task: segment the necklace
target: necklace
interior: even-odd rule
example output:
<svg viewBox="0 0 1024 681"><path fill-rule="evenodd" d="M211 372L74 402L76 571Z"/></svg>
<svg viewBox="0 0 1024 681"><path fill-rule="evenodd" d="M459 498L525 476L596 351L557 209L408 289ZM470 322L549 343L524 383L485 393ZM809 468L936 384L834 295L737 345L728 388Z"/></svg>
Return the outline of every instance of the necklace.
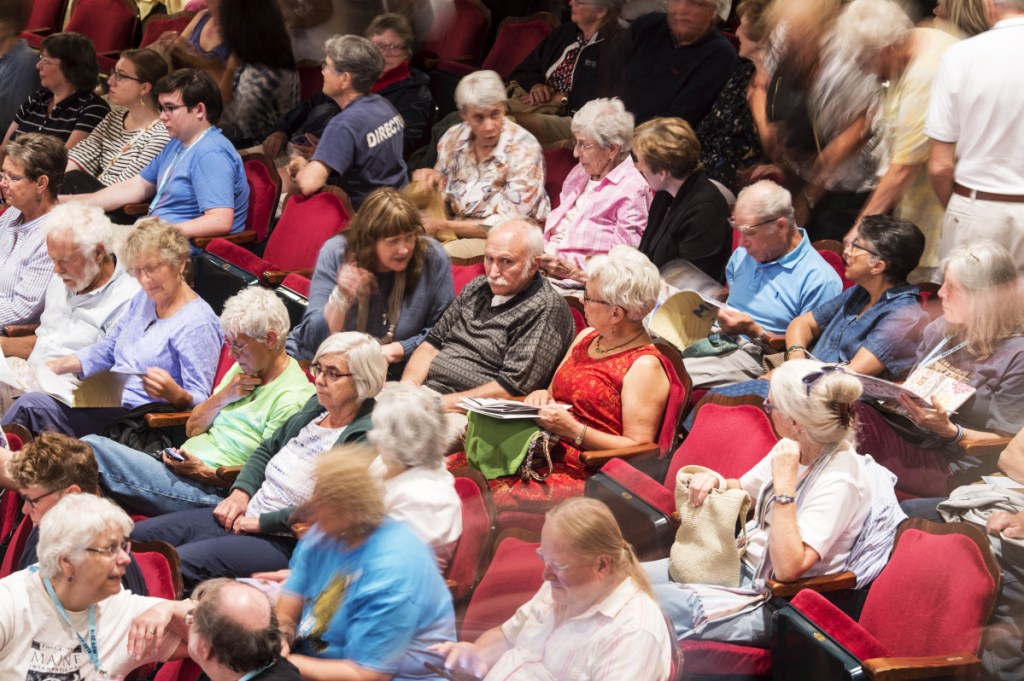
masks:
<svg viewBox="0 0 1024 681"><path fill-rule="evenodd" d="M601 342L603 338L603 334L598 336L594 343L596 351L601 354L606 354L619 349L631 343L641 336L645 332L642 328L641 331L628 340L618 345L608 348L603 348Z"/></svg>

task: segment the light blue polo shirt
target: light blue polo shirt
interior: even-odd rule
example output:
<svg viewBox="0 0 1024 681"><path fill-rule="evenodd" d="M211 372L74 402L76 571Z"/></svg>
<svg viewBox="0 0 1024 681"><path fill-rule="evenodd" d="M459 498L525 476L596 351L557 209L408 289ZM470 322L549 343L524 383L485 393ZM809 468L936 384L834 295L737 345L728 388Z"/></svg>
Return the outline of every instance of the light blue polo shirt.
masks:
<svg viewBox="0 0 1024 681"><path fill-rule="evenodd" d="M842 291L842 281L835 271L812 247L805 231L800 228L801 240L797 248L772 262L760 263L748 255L746 249L741 247L734 251L726 267L726 278L729 289L728 304L750 315L765 331L775 334L783 334L792 319L838 296Z"/></svg>

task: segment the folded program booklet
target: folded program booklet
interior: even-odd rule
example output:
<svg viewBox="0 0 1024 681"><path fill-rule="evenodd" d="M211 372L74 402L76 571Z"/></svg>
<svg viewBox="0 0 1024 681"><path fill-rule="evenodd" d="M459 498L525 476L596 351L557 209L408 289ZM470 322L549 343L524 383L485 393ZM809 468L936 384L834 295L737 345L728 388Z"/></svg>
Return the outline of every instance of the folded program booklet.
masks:
<svg viewBox="0 0 1024 681"><path fill-rule="evenodd" d="M124 385L133 374L107 371L96 374L79 382L72 377L55 374L44 362L32 362L19 371L13 371L0 349L0 381L18 389L23 392L43 392L63 403L74 408L118 407L122 405L122 396Z"/></svg>
<svg viewBox="0 0 1024 681"><path fill-rule="evenodd" d="M532 419L538 416L540 408L528 405L520 401L491 398L463 398L459 405L469 411L500 419ZM559 404L562 408L571 409L571 405L565 404Z"/></svg>

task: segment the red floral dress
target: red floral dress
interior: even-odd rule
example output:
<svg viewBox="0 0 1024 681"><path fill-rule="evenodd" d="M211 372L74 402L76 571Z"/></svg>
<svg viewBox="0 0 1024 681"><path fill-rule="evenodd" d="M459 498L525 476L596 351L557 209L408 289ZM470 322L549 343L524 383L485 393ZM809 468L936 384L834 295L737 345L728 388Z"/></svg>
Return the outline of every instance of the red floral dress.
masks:
<svg viewBox="0 0 1024 681"><path fill-rule="evenodd" d="M587 351L599 334L594 330L574 347L568 359L556 372L551 387L552 398L557 402L573 404L572 414L579 422L594 430L617 435L623 435L622 406L621 394L625 375L638 358L648 355L659 356L659 351L651 344L623 351L598 359L591 358ZM580 451L569 442L564 441L552 448L553 470L545 482L530 481L525 483L517 476L508 476L489 481L497 512L518 511L528 513L543 513L564 499L583 495L584 480L592 473L580 461ZM466 466L465 453L453 456L449 463L450 468Z"/></svg>

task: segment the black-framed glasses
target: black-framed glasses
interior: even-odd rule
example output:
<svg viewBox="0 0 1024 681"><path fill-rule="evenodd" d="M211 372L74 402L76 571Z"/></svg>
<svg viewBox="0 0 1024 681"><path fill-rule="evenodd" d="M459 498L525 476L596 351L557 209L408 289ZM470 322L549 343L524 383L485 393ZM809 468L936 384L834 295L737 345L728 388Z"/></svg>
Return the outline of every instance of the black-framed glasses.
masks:
<svg viewBox="0 0 1024 681"><path fill-rule="evenodd" d="M350 377L354 374L342 372L332 367L324 367L318 362L314 362L309 365L309 370L311 375L316 378L323 374L328 382L332 383L344 377Z"/></svg>
<svg viewBox="0 0 1024 681"><path fill-rule="evenodd" d="M30 508L35 509L37 505L41 500L62 490L64 488L57 488L36 496L34 499L24 495L23 496L24 501L28 504Z"/></svg>
<svg viewBox="0 0 1024 681"><path fill-rule="evenodd" d="M773 222L783 217L781 214L753 224L738 224L736 221L734 216L730 216L729 221L730 226L734 229L740 231L742 235L750 236L757 227Z"/></svg>
<svg viewBox="0 0 1024 681"><path fill-rule="evenodd" d="M86 547L86 551L109 558L114 558L122 551L127 554L131 553L131 540L123 540L121 543L106 547Z"/></svg>
<svg viewBox="0 0 1024 681"><path fill-rule="evenodd" d="M859 243L859 239L854 239L848 242L844 241L844 248L848 250L861 250L877 258L881 256L877 252Z"/></svg>
<svg viewBox="0 0 1024 681"><path fill-rule="evenodd" d="M168 105L158 104L157 109L160 114L166 113L171 116L176 110L184 108L189 108L186 104L176 105Z"/></svg>
<svg viewBox="0 0 1024 681"><path fill-rule="evenodd" d="M122 81L127 80L141 83L145 82L141 78L130 76L122 71L116 70L109 75L109 80L114 81Z"/></svg>

